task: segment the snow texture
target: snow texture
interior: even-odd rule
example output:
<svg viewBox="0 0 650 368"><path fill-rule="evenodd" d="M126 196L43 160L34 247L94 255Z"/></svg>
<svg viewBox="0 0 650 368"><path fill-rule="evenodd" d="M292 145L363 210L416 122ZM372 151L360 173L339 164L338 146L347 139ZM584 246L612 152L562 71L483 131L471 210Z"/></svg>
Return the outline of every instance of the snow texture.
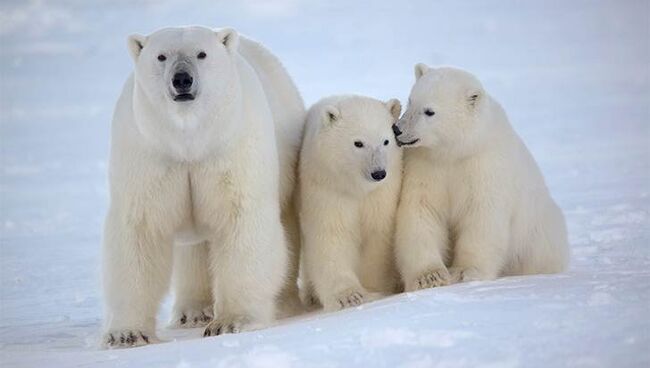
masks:
<svg viewBox="0 0 650 368"><path fill-rule="evenodd" d="M248 0L231 2L131 1L2 1L0 9L0 367L355 367L650 367L650 3L646 1L404 1L351 2L342 0L309 2ZM417 62L458 65L475 73L509 113L511 121L538 160L552 192L567 217L572 251L571 271L560 275L504 278L497 281L465 284L394 296L339 313L304 315L260 331L202 339L202 330L172 330L164 327L169 315L169 299L161 309L159 334L166 342L127 350L98 350L102 306L99 278L101 228L107 205L106 163L112 107L132 66L124 41L129 33L147 33L159 27L178 24L230 25L263 42L283 60L309 105L324 95L352 92L384 99L399 97L404 104L413 81L412 66Z"/></svg>

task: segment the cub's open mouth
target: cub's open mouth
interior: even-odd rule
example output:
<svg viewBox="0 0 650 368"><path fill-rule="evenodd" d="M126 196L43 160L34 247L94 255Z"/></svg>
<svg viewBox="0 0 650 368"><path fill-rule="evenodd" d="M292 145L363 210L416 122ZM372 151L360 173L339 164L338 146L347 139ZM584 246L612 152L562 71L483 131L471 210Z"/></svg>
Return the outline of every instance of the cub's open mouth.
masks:
<svg viewBox="0 0 650 368"><path fill-rule="evenodd" d="M176 101L190 101L195 99L194 95L190 93L182 93L184 94L179 94L173 97L173 100Z"/></svg>
<svg viewBox="0 0 650 368"><path fill-rule="evenodd" d="M398 139L396 139L397 145L401 147L401 146L405 146L412 145L418 142L419 140L420 139L415 139L411 141L407 142L403 142Z"/></svg>

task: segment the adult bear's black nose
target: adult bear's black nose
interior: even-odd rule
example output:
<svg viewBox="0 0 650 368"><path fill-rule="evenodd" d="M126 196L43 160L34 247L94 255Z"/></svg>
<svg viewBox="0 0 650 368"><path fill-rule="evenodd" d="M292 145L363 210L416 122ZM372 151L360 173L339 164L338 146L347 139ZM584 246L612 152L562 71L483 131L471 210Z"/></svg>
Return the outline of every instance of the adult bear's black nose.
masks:
<svg viewBox="0 0 650 368"><path fill-rule="evenodd" d="M394 134L396 137L402 134L402 133L398 126L396 125L398 124L394 124L392 125L392 129L394 133Z"/></svg>
<svg viewBox="0 0 650 368"><path fill-rule="evenodd" d="M189 92L193 83L193 78L189 73L185 72L179 72L173 75L172 84L175 90L179 93L185 93Z"/></svg>
<svg viewBox="0 0 650 368"><path fill-rule="evenodd" d="M378 170L371 173L371 177L376 181L380 181L384 179L386 176L386 171L384 170Z"/></svg>

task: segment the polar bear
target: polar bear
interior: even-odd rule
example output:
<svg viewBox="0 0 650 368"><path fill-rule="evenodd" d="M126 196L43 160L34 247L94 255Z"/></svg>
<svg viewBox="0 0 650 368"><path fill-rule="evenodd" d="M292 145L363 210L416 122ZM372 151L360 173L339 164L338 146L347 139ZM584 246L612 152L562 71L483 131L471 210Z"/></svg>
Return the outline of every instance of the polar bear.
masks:
<svg viewBox="0 0 650 368"><path fill-rule="evenodd" d="M282 318L301 313L305 310L299 300L297 283L299 266L300 238L297 211L295 207L295 179L297 175L297 161L302 139L302 132L306 113L303 101L293 81L279 60L261 44L239 35L238 52L255 71L262 85L273 116L280 166L280 199L282 207L281 219L289 245L289 261L288 278L278 298L278 317ZM204 326L212 318L212 299L207 262L208 248L206 243L187 247L175 247L172 282L175 298L170 325L174 327L189 328ZM176 243L194 244L197 239L185 239L181 233L176 236Z"/></svg>
<svg viewBox="0 0 650 368"><path fill-rule="evenodd" d="M109 175L111 201L105 224L103 252L103 276L105 303L104 344L109 347L136 346L155 341L155 318L161 300L169 285L172 263L180 269L174 281L177 291L176 311L186 308L197 317L211 302L214 318L206 328L205 335L228 333L259 327L271 322L275 315L275 299L286 284L289 258L281 212L291 212L293 174L304 121L304 109L299 94L275 58L258 44L239 36L236 31L228 28L216 31L203 27L164 28L148 36L132 35L127 43L136 69L125 85L114 111ZM173 248L174 242L199 243L203 245Z"/></svg>
<svg viewBox="0 0 650 368"><path fill-rule="evenodd" d="M477 78L465 71L451 67L431 68L419 63L415 68L416 83L412 89L407 109L393 129L399 144L406 147L404 162L404 178L397 218L396 241L396 259L407 291L444 285L454 281L489 280L502 275L515 275L562 272L568 265L567 233L563 214L550 196L539 168L522 141L511 127L501 106L485 91Z"/></svg>
<svg viewBox="0 0 650 368"><path fill-rule="evenodd" d="M299 165L299 214L303 239L304 265L304 286L318 298L326 310L334 310L359 304L380 293L392 293L398 290L399 278L395 267L393 242L395 214L399 197L402 167L401 150L396 144L391 128L399 116L401 109L399 101L395 99L384 102L362 96L334 96L319 101L308 112Z"/></svg>

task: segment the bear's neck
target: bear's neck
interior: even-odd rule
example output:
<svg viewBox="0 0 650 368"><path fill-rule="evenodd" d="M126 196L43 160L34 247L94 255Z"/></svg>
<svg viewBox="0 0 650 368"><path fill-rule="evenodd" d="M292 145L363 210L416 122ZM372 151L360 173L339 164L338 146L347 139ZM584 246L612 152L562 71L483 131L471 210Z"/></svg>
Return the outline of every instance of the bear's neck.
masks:
<svg viewBox="0 0 650 368"><path fill-rule="evenodd" d="M156 106L138 85L137 80L134 86L133 103L133 113L135 124L144 144L152 150L175 161L184 161L191 162L200 161L212 156L224 154L233 142L238 141L239 127L232 122L240 122L243 112L239 88L231 88L228 93L218 97L219 103L209 103L205 101L197 101L189 105L183 105L166 101L162 106Z"/></svg>

